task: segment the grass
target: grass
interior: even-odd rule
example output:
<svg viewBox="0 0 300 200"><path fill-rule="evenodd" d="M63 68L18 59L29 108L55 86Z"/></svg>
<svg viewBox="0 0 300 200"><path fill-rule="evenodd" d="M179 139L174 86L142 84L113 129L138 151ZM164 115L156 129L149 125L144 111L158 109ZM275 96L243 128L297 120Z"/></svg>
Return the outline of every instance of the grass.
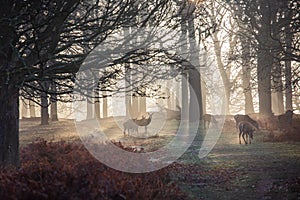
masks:
<svg viewBox="0 0 300 200"><path fill-rule="evenodd" d="M285 142L264 142L268 133L261 132L255 133L253 143L250 145L238 144L238 137L236 129L232 128L223 132L213 150L205 158L201 160L197 158L197 152L194 153L193 160L180 160L180 167L170 171L170 176L173 182L177 184L183 190L189 194L190 199L249 199L300 199L300 142L289 141ZM80 142L79 137L72 121L68 120L62 120L58 122L53 122L49 125L41 126L38 121L21 120L20 135L20 142L21 146L25 146L35 140L41 138L50 141L58 141L62 140ZM115 133L112 138L119 139L124 142L127 141L128 145L132 144L145 146L146 151L152 151L162 146L172 138L176 129L176 123L172 122L171 124L166 124L163 134L158 137L154 137L147 139L143 139L131 137L124 137L122 131L108 125L110 131ZM169 135L167 129L171 130Z"/></svg>
<svg viewBox="0 0 300 200"><path fill-rule="evenodd" d="M217 144L210 154L204 159L198 161L197 165L200 165L206 169L212 169L216 168L224 170L228 172L234 172L228 180L224 182L208 184L205 186L196 186L194 182L181 183L184 190L189 192L193 198L200 199L222 199L226 200L239 199L300 199L300 142L288 142L266 143L260 142L262 136L258 136L258 142L254 141L251 145L238 144L237 135L228 133L222 134ZM284 191L277 189L286 187ZM291 183L290 185L283 185ZM296 179L297 181L291 182Z"/></svg>

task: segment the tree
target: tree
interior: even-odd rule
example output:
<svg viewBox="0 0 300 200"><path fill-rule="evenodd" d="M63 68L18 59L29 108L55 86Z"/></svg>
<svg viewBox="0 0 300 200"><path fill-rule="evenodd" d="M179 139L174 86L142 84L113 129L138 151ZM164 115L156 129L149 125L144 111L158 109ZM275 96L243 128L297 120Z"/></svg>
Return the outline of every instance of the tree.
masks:
<svg viewBox="0 0 300 200"><path fill-rule="evenodd" d="M141 20L134 25L139 26L143 26L149 21L156 21L164 14L156 15L160 9L167 10L168 1L148 1L140 6L138 1L129 0L123 1L118 1L114 0L104 1L99 0L95 2L74 0L18 1L14 0L10 1L4 0L0 9L0 23L1 27L0 34L0 109L0 166L14 165L18 165L19 161L19 133L18 129L19 123L19 104L19 95L20 89L23 91L28 89L33 92L27 92L38 96L45 92L48 94L55 93L58 95L67 93L71 91L74 78L74 73L76 73L81 63L92 49L106 39L106 37L125 23L132 20L136 15L142 15ZM45 91L36 83L44 81L55 82L57 91Z"/></svg>
<svg viewBox="0 0 300 200"><path fill-rule="evenodd" d="M190 52L191 62L194 66L190 67L188 71L188 81L190 85L191 89L189 90L193 89L195 93L195 98L190 98L189 101L189 113L190 120L191 122L198 121L202 121L203 112L202 99L202 93L201 86L200 71L199 50L199 49L196 43L195 26L195 22L194 20L195 16L194 12L195 12L196 7L195 3L191 3L190 5L188 4L189 7L188 12L188 35L190 48ZM199 113L198 113L200 118L197 118L197 114L195 114L195 107L199 108Z"/></svg>
<svg viewBox="0 0 300 200"><path fill-rule="evenodd" d="M281 61L286 60L286 55L290 61L291 59L298 60L298 51L296 47L298 43L296 39L294 44L288 47L284 37L287 27L294 27L290 34L294 35L297 32L294 32L297 26L294 25L299 22L295 22L297 17L295 10L297 9L295 1L285 1L281 0L276 2L268 0L268 1L263 0L243 1L235 0L233 4L242 14L243 21L248 24L252 29L251 33L255 39L255 45L257 56L257 79L259 99L259 104L260 114L264 116L268 116L272 115L272 104L271 91L272 87L276 89L277 97L276 96L281 108L277 111L282 112L282 103L283 96L281 92L283 90L281 81L282 71ZM286 17L291 14L294 17ZM291 81L287 80L288 84ZM289 97L288 100L290 103Z"/></svg>

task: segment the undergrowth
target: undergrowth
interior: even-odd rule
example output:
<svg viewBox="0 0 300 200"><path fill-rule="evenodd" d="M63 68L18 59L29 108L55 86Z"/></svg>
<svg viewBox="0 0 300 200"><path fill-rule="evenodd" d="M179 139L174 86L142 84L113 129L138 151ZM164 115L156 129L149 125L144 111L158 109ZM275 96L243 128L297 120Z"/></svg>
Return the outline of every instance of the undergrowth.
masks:
<svg viewBox="0 0 300 200"><path fill-rule="evenodd" d="M186 195L168 178L168 170L172 165L167 168L154 172L143 174L131 174L117 171L106 166L101 163L89 154L82 144L62 142L48 142L41 140L29 145L21 149L21 166L17 169L12 168L0 169L0 199L102 199L106 200L129 199L187 199Z"/></svg>

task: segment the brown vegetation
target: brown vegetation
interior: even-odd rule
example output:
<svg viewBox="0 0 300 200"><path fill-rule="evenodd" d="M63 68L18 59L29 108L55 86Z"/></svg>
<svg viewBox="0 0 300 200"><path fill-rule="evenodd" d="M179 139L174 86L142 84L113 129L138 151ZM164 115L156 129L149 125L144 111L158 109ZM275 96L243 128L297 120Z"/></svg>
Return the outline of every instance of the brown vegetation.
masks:
<svg viewBox="0 0 300 200"><path fill-rule="evenodd" d="M145 174L129 174L117 171L107 167L91 156L82 144L69 143L61 142L51 143L41 140L22 149L21 154L22 166L18 169L4 169L0 170L0 198L3 199L104 199L102 200L123 199L186 199L186 195L176 186L168 180L167 172L168 168L151 173Z"/></svg>

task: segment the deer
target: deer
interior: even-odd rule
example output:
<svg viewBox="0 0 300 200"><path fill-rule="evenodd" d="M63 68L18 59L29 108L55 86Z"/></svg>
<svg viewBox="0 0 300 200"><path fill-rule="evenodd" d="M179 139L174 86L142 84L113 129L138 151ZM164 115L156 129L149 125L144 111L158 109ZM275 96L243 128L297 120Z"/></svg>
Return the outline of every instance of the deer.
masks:
<svg viewBox="0 0 300 200"><path fill-rule="evenodd" d="M147 133L147 126L151 123L152 117L152 115L155 113L148 113L148 117L147 119L144 115L142 118L143 119L135 119L133 120L136 125L140 126L144 126L145 128L145 133Z"/></svg>
<svg viewBox="0 0 300 200"><path fill-rule="evenodd" d="M241 144L241 135L244 141L246 145L247 143L248 145L248 141L250 145L251 144L251 140L253 140L253 132L257 130L259 130L251 123L246 121L242 121L238 123L239 135L239 144ZM246 135L246 140L245 138Z"/></svg>
<svg viewBox="0 0 300 200"><path fill-rule="evenodd" d="M128 135L130 134L130 130L134 130L132 131L138 133L138 126L135 122L136 119L128 119L127 121L123 123L124 130L123 132L125 137L126 135L126 130L128 131Z"/></svg>
<svg viewBox="0 0 300 200"><path fill-rule="evenodd" d="M236 126L238 129L238 124L243 121L248 122L254 126L257 130L259 130L259 126L257 121L254 120L247 115L242 115L238 114L234 116L234 118L236 122Z"/></svg>
<svg viewBox="0 0 300 200"><path fill-rule="evenodd" d="M209 114L204 114L203 116L204 128L207 129L207 128L212 121L213 125L213 126L217 128L218 126L218 124L214 116Z"/></svg>

